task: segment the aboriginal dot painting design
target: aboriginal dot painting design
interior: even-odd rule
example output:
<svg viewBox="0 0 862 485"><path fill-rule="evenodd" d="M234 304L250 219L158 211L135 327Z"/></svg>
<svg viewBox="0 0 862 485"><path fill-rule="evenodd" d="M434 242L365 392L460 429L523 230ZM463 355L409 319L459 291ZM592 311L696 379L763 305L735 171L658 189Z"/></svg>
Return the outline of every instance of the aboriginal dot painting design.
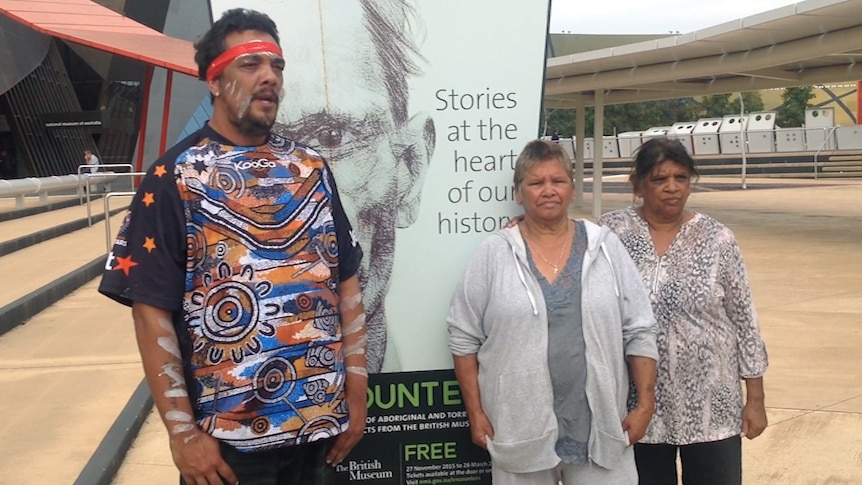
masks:
<svg viewBox="0 0 862 485"><path fill-rule="evenodd" d="M346 426L347 416L343 400L344 372L340 354L341 340L336 292L338 245L333 221L328 169L317 154L278 137L272 137L264 147L235 147L207 141L184 152L177 161L175 174L186 215L186 288L184 305L202 427L216 437L244 451L300 443L336 435Z"/></svg>

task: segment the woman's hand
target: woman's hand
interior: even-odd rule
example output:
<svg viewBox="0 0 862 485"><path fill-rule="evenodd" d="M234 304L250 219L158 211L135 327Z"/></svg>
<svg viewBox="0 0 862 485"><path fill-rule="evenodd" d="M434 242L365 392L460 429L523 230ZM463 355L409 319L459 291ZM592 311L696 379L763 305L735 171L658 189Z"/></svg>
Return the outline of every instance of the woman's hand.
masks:
<svg viewBox="0 0 862 485"><path fill-rule="evenodd" d="M753 439L757 437L766 429L768 421L763 400L747 400L743 410L742 435L749 439Z"/></svg>
<svg viewBox="0 0 862 485"><path fill-rule="evenodd" d="M639 405L630 411L623 421L622 426L624 431L628 432L629 445L633 445L642 439L645 434L654 411L654 406L652 407Z"/></svg>
<svg viewBox="0 0 862 485"><path fill-rule="evenodd" d="M506 226L507 229L510 228L517 226L524 219L524 215L520 214L510 219Z"/></svg>
<svg viewBox="0 0 862 485"><path fill-rule="evenodd" d="M484 412L479 411L468 415L469 417L472 441L478 446L487 450L486 437L493 439L494 435L493 427Z"/></svg>
<svg viewBox="0 0 862 485"><path fill-rule="evenodd" d="M753 378L745 379L746 393L746 403L743 410L742 417L742 426L741 435L749 439L753 439L760 435L765 429L768 422L765 407L763 377Z"/></svg>

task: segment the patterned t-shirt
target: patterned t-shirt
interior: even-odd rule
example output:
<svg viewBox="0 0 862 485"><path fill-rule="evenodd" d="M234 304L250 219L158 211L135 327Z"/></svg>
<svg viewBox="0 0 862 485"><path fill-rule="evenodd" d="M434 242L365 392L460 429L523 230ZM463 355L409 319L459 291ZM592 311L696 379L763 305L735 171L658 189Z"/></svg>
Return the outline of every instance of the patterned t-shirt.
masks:
<svg viewBox="0 0 862 485"><path fill-rule="evenodd" d="M659 354L656 395L656 409L643 442L681 445L725 439L740 434L743 403L740 379L761 377L767 369L768 361L765 346L760 334L745 267L738 245L731 230L711 217L698 213L685 223L663 256L658 257L646 222L631 207L604 214L598 222L611 228L621 239L639 270L650 296L658 327L658 344Z"/></svg>
<svg viewBox="0 0 862 485"><path fill-rule="evenodd" d="M356 274L362 254L342 208L330 170L324 160L313 150L272 134L263 147L234 146L207 126L180 143L155 162L143 179L110 253L99 291L128 306L137 301L172 312L185 367L188 389L199 425L205 431L243 451L293 445L332 436L347 428L347 416L337 284Z"/></svg>

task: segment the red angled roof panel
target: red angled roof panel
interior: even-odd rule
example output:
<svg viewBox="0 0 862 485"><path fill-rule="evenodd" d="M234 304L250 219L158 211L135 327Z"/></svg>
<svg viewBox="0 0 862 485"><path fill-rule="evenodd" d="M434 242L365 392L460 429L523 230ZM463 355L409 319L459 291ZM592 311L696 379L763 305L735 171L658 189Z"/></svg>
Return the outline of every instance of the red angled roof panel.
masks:
<svg viewBox="0 0 862 485"><path fill-rule="evenodd" d="M193 59L195 51L191 42L171 37L141 24L90 0L0 0L0 13L41 33L129 58L137 59L149 64L197 77L197 67Z"/></svg>

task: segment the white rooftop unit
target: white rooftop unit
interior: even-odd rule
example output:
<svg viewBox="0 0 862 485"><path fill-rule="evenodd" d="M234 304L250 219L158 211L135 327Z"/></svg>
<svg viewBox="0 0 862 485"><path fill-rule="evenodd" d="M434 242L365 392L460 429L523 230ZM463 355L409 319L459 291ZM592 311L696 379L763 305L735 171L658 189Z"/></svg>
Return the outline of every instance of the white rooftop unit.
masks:
<svg viewBox="0 0 862 485"><path fill-rule="evenodd" d="M784 128L778 127L780 128L776 128L776 152L798 152L805 151L805 131L802 127Z"/></svg>
<svg viewBox="0 0 862 485"><path fill-rule="evenodd" d="M697 121L692 132L693 154L702 155L712 155L720 153L719 144L719 138L718 133L722 123L722 118L704 118Z"/></svg>
<svg viewBox="0 0 862 485"><path fill-rule="evenodd" d="M743 133L746 127L748 117L744 115L725 115L722 120L721 126L719 130L720 148L722 154L742 153L741 145Z"/></svg>
<svg viewBox="0 0 862 485"><path fill-rule="evenodd" d="M693 146L692 133L695 127L696 123L695 121L691 121L687 122L682 122L674 123L666 135L670 138L679 140L687 150L689 154L693 154Z"/></svg>
<svg viewBox="0 0 862 485"><path fill-rule="evenodd" d="M841 150L862 150L862 126L858 125L852 125L848 126L840 126L836 129L837 147Z"/></svg>
<svg viewBox="0 0 862 485"><path fill-rule="evenodd" d="M617 135L619 150L619 154L621 158L633 158L634 154L641 145L642 144L641 137L644 132L624 132Z"/></svg>
<svg viewBox="0 0 862 485"><path fill-rule="evenodd" d="M574 144L574 138L560 138L557 142L563 149L569 157L573 163L575 159Z"/></svg>
<svg viewBox="0 0 862 485"><path fill-rule="evenodd" d="M617 138L614 136L609 136L605 135L607 136L603 136L603 153L602 155L603 159L611 159L620 158L619 147L618 149Z"/></svg>
<svg viewBox="0 0 862 485"><path fill-rule="evenodd" d="M808 151L829 150L836 150L836 143L834 133L835 121L834 108L807 108L805 112L805 122L806 148Z"/></svg>
<svg viewBox="0 0 862 485"><path fill-rule="evenodd" d="M666 136L671 128L670 126L664 126L662 127L651 127L644 131L642 135L642 142L646 142L650 139L655 138Z"/></svg>
<svg viewBox="0 0 862 485"><path fill-rule="evenodd" d="M749 114L748 119L747 131L748 145L748 152L753 153L770 153L775 152L776 148L774 127L775 129L776 112L757 112Z"/></svg>
<svg viewBox="0 0 862 485"><path fill-rule="evenodd" d="M584 140L584 157L583 155L584 160L589 160L593 158L593 147L594 139L591 137L585 137ZM572 137L572 142L573 152L575 151L576 145L576 137Z"/></svg>

